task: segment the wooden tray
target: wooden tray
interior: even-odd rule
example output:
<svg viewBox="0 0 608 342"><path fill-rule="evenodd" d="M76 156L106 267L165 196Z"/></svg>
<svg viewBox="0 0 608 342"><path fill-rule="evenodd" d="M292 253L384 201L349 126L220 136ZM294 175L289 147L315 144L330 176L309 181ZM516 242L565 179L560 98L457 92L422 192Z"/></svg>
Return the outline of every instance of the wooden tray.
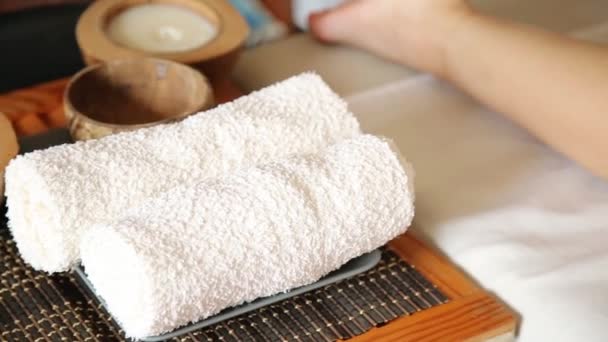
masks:
<svg viewBox="0 0 608 342"><path fill-rule="evenodd" d="M217 339L234 340L234 334L243 331L247 339L271 339L266 336L273 336L288 340L296 336L329 340L352 338L351 341L482 341L499 337L501 341L510 341L514 335L518 319L510 309L471 280L438 251L430 247L411 232L392 241L384 252L381 262L371 270L341 284L318 290L301 298L285 301L272 310L261 309L246 317L193 332L170 341L204 341ZM50 276L33 270L23 263L6 229L0 229L0 340L31 341L50 341L62 339L72 341L126 341L123 333L107 313L72 274ZM52 127L62 126L63 114L60 100L67 80L58 80L27 89L0 95L0 112L6 112L22 136L43 132ZM403 282L402 274L418 275L427 281L421 292L429 291L446 299L402 311L387 312L383 305L390 306L408 296L416 297L416 292L407 289L415 283ZM242 95L231 82L212 85L221 103ZM31 94L32 91L50 100L47 95L54 96L59 100L48 101ZM278 310L290 310L289 314L276 316ZM370 325L371 316L379 318L375 325ZM49 114L56 117L57 121L48 118ZM70 138L66 135L58 140Z"/></svg>

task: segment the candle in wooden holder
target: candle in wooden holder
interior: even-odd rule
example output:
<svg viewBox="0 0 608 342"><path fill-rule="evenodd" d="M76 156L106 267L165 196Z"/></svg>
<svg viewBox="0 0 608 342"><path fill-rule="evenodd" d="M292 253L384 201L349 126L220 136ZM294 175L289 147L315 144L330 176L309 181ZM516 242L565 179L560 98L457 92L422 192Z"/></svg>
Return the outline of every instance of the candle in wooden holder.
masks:
<svg viewBox="0 0 608 342"><path fill-rule="evenodd" d="M107 31L110 38L120 45L148 52L178 52L190 50L201 47L217 36L218 29L214 23L200 15L186 8L169 4L155 3L150 3L130 7L117 14L108 24Z"/></svg>
<svg viewBox="0 0 608 342"><path fill-rule="evenodd" d="M228 77L237 59L241 47L248 34L248 26L244 19L227 0L95 0L79 18L76 30L76 38L86 64L91 65L96 63L128 58L154 57L170 60L189 65L203 72L206 76L215 81Z"/></svg>

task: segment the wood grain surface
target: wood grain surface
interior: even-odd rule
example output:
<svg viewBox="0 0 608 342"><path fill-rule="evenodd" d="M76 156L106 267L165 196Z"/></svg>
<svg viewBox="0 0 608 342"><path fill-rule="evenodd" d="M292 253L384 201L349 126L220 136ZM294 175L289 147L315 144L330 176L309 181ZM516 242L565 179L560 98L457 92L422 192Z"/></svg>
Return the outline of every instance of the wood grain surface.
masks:
<svg viewBox="0 0 608 342"><path fill-rule="evenodd" d="M399 318L384 326L373 329L350 340L355 342L382 341L415 341L419 342L434 341L485 341L509 333L514 333L517 325L517 319L513 312L494 296L481 288L450 262L439 252L429 247L411 234L410 232L396 239L389 244L389 248L399 255L402 259L411 264L421 273L449 297L450 301L446 304L408 316Z"/></svg>
<svg viewBox="0 0 608 342"><path fill-rule="evenodd" d="M69 79L62 79L28 88L14 91L4 94L0 94L0 112L6 115L11 121L18 135L23 136L42 133L52 128L63 127L67 124L63 111L63 93Z"/></svg>
<svg viewBox="0 0 608 342"><path fill-rule="evenodd" d="M492 296L482 291L473 294L455 299L446 304L413 315L400 318L380 328L375 328L364 334L350 340L358 342L369 341L415 341L419 342L434 341L482 341L514 331L516 322L511 312Z"/></svg>

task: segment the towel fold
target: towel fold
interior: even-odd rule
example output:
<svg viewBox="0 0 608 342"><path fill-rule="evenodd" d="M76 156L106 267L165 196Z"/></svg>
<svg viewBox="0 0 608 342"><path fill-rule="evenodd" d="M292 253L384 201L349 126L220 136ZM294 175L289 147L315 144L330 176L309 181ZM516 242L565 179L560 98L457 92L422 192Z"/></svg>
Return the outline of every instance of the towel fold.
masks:
<svg viewBox="0 0 608 342"><path fill-rule="evenodd" d="M81 244L82 261L90 280L128 336L137 338L164 333L182 325L216 314L222 309L312 283L355 257L378 248L405 231L413 217L412 172L390 141L367 134L329 147L324 153L294 156L218 178L175 188L131 210L122 218L107 224L97 225L84 234Z"/></svg>
<svg viewBox="0 0 608 342"><path fill-rule="evenodd" d="M158 193L184 183L216 176L244 167L290 154L314 152L336 142L360 134L358 122L347 109L346 104L315 74L303 74L211 110L190 117L179 123L154 127L110 136L102 139L54 147L20 156L12 161L6 171L6 185L9 225L22 257L36 269L52 272L67 270L79 260L78 245L82 233L94 224L119 217L129 208Z"/></svg>

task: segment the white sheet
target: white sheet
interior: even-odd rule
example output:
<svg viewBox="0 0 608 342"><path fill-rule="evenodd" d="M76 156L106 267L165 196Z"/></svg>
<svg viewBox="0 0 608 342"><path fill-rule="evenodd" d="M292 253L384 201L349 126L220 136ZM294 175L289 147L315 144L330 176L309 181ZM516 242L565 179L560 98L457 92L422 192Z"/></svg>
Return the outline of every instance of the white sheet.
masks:
<svg viewBox="0 0 608 342"><path fill-rule="evenodd" d="M351 108L358 116L365 131L392 137L414 165L418 176L416 181L417 199L416 229L424 234L483 285L498 295L523 316L519 341L608 341L608 182L596 178L572 162L557 154L499 115L487 110L452 88L428 76L419 76L350 97Z"/></svg>

